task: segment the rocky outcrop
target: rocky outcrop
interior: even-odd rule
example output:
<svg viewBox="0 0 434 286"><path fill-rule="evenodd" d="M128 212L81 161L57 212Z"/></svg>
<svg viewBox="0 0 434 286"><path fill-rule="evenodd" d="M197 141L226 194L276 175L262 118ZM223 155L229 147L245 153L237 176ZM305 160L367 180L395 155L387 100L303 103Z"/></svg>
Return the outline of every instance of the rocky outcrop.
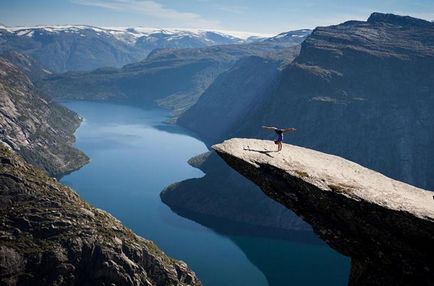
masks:
<svg viewBox="0 0 434 286"><path fill-rule="evenodd" d="M343 254L351 257L352 263L349 285L431 285L434 278L434 250L432 246L434 239L434 208L433 193L389 178L381 174L339 157L300 147L284 144L282 152L276 152L274 142L251 139L231 139L213 147L220 156L233 168L251 180L261 188L265 194L292 210L312 226L315 232L333 248Z"/></svg>
<svg viewBox="0 0 434 286"><path fill-rule="evenodd" d="M0 58L0 140L24 157L28 162L41 168L51 175L59 175L77 169L88 162L87 156L72 146L75 139L73 134L81 121L77 114L43 98L27 76L7 60Z"/></svg>
<svg viewBox="0 0 434 286"><path fill-rule="evenodd" d="M0 285L7 285L200 285L199 281L185 263L169 258L150 241L137 236L106 212L92 207L78 197L76 193L46 175L41 171L29 165L7 148L0 143Z"/></svg>

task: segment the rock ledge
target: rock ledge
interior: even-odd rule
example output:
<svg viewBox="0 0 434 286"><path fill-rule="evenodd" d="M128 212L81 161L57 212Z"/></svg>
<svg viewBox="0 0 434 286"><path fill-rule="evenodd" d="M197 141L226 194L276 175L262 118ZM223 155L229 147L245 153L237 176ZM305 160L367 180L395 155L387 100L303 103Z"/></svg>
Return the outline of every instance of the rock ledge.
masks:
<svg viewBox="0 0 434 286"><path fill-rule="evenodd" d="M214 150L233 168L257 184L269 196L294 211L313 227L315 232L333 248L352 259L352 266L349 285L408 285L416 282L420 285L429 285L434 279L434 250L432 246L434 242L434 206L433 193L389 178L379 173L339 157L300 147L285 144L281 153L275 152L276 147L272 141L235 138L213 146Z"/></svg>

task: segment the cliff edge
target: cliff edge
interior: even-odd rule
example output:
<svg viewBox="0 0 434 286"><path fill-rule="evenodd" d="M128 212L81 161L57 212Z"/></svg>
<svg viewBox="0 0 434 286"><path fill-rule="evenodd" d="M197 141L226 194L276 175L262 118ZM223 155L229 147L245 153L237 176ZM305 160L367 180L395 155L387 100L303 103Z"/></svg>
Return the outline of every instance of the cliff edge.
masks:
<svg viewBox="0 0 434 286"><path fill-rule="evenodd" d="M212 147L230 166L255 183L269 196L293 211L311 225L316 233L333 248L343 254L351 257L352 265L349 285L430 285L434 278L434 206L433 193L389 178L381 174L339 157L296 146L285 144L281 152L275 152L276 147L272 141L234 138Z"/></svg>

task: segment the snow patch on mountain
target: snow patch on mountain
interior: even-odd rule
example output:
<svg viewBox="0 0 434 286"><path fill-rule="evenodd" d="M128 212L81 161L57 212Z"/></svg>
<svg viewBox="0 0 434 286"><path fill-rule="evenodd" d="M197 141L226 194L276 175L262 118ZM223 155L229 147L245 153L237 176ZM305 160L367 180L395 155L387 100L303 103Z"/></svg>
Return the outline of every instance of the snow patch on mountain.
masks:
<svg viewBox="0 0 434 286"><path fill-rule="evenodd" d="M270 37L273 35L249 32L216 30L192 29L162 29L143 27L99 27L83 25L46 25L44 26L18 26L14 27L0 26L0 28L16 35L23 36L33 37L35 32L58 33L75 33L82 37L86 36L82 31L92 31L99 35L113 37L128 44L133 45L141 38L151 38L148 40L152 41L152 37L162 38L163 37L168 41L173 41L181 39L186 39L190 38L199 40L210 45L226 43L243 43L257 41Z"/></svg>

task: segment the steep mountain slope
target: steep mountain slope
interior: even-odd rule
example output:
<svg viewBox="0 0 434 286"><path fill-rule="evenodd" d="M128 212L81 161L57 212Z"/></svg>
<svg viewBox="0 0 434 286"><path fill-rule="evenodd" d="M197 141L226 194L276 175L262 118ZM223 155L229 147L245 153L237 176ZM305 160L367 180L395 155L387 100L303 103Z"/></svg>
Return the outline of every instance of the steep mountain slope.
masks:
<svg viewBox="0 0 434 286"><path fill-rule="evenodd" d="M434 189L434 170L431 163L434 158L434 152L431 147L434 143L434 115L431 111L434 107L434 24L419 19L374 13L366 22L349 22L335 26L316 29L303 44L300 54L293 63L282 72L282 78L276 92L266 100L262 108L245 121L242 128L251 135L258 134L255 130L260 123L280 125L289 125L299 128L290 141L306 146L345 157L392 177L428 189Z"/></svg>
<svg viewBox="0 0 434 286"><path fill-rule="evenodd" d="M146 103L158 102L161 106L174 110L176 114L180 114L194 104L202 93L214 80L218 75L227 70L240 58L252 55L258 55L270 57L295 54L296 47L289 47L279 44L257 43L259 44L216 46L198 49L170 49L156 50L150 54L146 60L135 64L127 65L120 69L102 69L87 73L68 73L61 75L54 75L39 83L41 88L53 98L68 98L94 100L112 100L139 105Z"/></svg>
<svg viewBox="0 0 434 286"><path fill-rule="evenodd" d="M143 60L152 50L160 48L199 48L216 45L247 43L247 39L216 31L203 31L171 30L140 28L106 28L87 26L48 26L26 27L0 27L0 52L7 50L12 50L29 55L45 68L53 72L80 71L86 71L104 67L122 67L123 65Z"/></svg>
<svg viewBox="0 0 434 286"><path fill-rule="evenodd" d="M180 117L177 122L181 125L195 131L203 139L208 142L216 136L228 135L229 129L242 120L256 106L260 106L267 96L277 84L282 61L263 58L255 56L251 56L240 60L228 71L220 75L205 91L201 96L200 100ZM296 56L295 52L292 59ZM288 56L288 60L292 60Z"/></svg>
<svg viewBox="0 0 434 286"><path fill-rule="evenodd" d="M137 236L106 212L92 207L82 200L70 189L62 185L39 170L29 165L0 143L0 238L0 284L5 285L202 285L193 272L182 262L169 258L150 241Z"/></svg>
<svg viewBox="0 0 434 286"><path fill-rule="evenodd" d="M201 97L196 105L178 119L180 124L198 133L209 145L232 136L255 137L273 139L275 134L261 130L260 126L265 124L286 127L296 127L297 131L288 135L286 140L304 146L345 157L392 177L428 189L434 189L434 169L431 163L434 159L434 116L432 112L434 106L434 24L418 19L393 15L374 13L367 22L352 21L339 25L315 29L302 45L300 55L278 75L277 84L268 92L255 96L257 88L251 89L240 81L241 88L229 98L224 87L233 85L230 78L220 84L220 89ZM209 208L209 214L218 215L214 210L224 207L224 203L234 196L230 191L209 186L209 178L220 178L219 184L238 192L241 179L234 175L228 176L229 171L216 163L214 168L208 168L206 177L188 182L188 189L181 183L170 190L170 200L164 200L172 207L180 207L179 202L192 200L187 210L206 213ZM227 114L244 114L234 121L224 119ZM213 189L214 202L207 201L207 189ZM231 220L238 219L224 214L232 211L225 209L219 216ZM247 208L239 207L244 213L238 213L237 217L243 217ZM261 205L264 201L258 200L253 205ZM246 188L243 194L248 194L250 190ZM222 118L218 119L214 114L220 114ZM193 120L196 118L207 118L203 120ZM207 120L208 115L215 120ZM169 196L167 190L163 197ZM252 75L258 72L252 69ZM202 192L201 197L195 192Z"/></svg>
<svg viewBox="0 0 434 286"><path fill-rule="evenodd" d="M37 62L31 57L22 53L15 51L11 50L7 50L2 52L0 56L1 58L5 59L14 65L29 78L32 82L36 82L47 76L52 73L45 69Z"/></svg>
<svg viewBox="0 0 434 286"><path fill-rule="evenodd" d="M300 147L286 144L281 152L275 152L273 141L235 138L212 147L232 167L261 187L264 193L294 211L313 227L316 233L333 248L345 255L350 256L352 265L349 285L431 285L434 278L433 251L432 244L434 240L434 203L431 192L391 179L381 174L339 157Z"/></svg>
<svg viewBox="0 0 434 286"><path fill-rule="evenodd" d="M72 171L87 163L88 159L83 153L72 147L74 140L73 133L80 123L78 115L54 103L49 102L40 96L28 77L15 66L0 57L0 141L4 142L21 155L29 162L41 168L51 175L57 175Z"/></svg>

